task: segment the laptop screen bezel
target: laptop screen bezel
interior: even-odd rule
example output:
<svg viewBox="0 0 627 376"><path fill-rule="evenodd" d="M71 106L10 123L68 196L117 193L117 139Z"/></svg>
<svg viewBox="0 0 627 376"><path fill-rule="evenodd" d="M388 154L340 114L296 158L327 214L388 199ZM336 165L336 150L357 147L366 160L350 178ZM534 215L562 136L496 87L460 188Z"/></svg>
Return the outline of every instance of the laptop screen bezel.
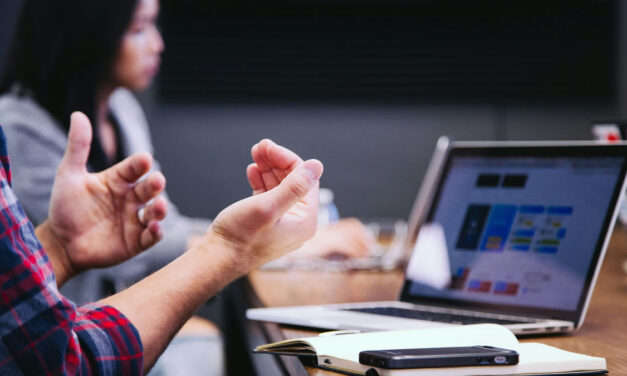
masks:
<svg viewBox="0 0 627 376"><path fill-rule="evenodd" d="M444 157L436 182L424 182L436 185L429 203L425 207L424 219L408 232L414 238L408 242L408 248L413 249L419 226L423 223L428 223L433 217L439 201L444 184L449 173L453 159L460 156L481 157L560 157L619 157L623 159L620 171L596 245L593 257L587 272L584 285L575 310L563 310L479 302L471 302L466 300L425 296L418 294L409 294L412 283L406 276L404 285L401 293L400 300L416 304L426 304L459 309L468 309L493 313L571 321L579 324L592 292L592 286L599 268L618 209L617 204L625 187L625 179L627 171L627 143L614 144L570 143L552 143L548 142L526 143L500 143L499 145L487 143L460 142L451 144Z"/></svg>

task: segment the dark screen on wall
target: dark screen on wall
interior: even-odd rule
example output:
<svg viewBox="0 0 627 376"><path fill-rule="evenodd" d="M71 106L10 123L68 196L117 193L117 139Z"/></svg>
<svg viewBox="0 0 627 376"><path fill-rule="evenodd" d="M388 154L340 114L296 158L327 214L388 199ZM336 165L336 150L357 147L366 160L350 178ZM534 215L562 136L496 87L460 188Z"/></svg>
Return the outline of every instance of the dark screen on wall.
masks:
<svg viewBox="0 0 627 376"><path fill-rule="evenodd" d="M229 100L244 101L267 100L333 100L374 99L389 100L440 99L585 100L608 101L614 99L616 88L616 0L499 0L333 1L163 0L161 21L166 44L159 84L160 98L167 102Z"/></svg>

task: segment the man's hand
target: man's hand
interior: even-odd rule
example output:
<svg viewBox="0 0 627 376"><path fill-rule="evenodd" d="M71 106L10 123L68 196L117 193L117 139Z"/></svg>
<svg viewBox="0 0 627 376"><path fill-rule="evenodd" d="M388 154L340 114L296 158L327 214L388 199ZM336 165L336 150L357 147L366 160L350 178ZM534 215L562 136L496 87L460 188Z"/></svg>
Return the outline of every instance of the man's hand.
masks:
<svg viewBox="0 0 627 376"><path fill-rule="evenodd" d="M109 266L122 262L155 244L162 236L159 221L166 216L167 204L164 198L156 196L165 189L165 178L158 171L139 181L149 170L153 159L148 153L138 153L100 173L88 173L86 168L92 136L92 130L88 119L83 113L72 113L67 149L57 171L52 191L48 219L37 228L37 234L47 251L56 273L59 286L74 275L88 268Z"/></svg>
<svg viewBox="0 0 627 376"><path fill-rule="evenodd" d="M332 258L337 257L346 258L363 257L367 255L369 250L374 244L374 240L363 224L356 219L346 219L317 230L312 238L308 240L295 252L288 254L289 258L308 257L325 257ZM249 166L247 170L247 175L254 194L265 192L278 186L283 179L302 161L295 153L276 144L269 140L264 140L252 147L252 157L256 163Z"/></svg>
<svg viewBox="0 0 627 376"><path fill-rule="evenodd" d="M346 218L319 228L315 235L296 251L289 253L286 257L290 259L307 258L319 258L341 260L351 258L360 258L367 257L376 244L373 234L357 218Z"/></svg>
<svg viewBox="0 0 627 376"><path fill-rule="evenodd" d="M247 177L255 195L240 201L223 210L214 220L208 232L208 241L216 238L226 243L228 247L239 254L242 272L246 272L299 247L316 232L319 179L323 170L322 164L316 160L309 160L305 162L293 152L268 140L263 140L252 148L252 156L255 163L248 166Z"/></svg>

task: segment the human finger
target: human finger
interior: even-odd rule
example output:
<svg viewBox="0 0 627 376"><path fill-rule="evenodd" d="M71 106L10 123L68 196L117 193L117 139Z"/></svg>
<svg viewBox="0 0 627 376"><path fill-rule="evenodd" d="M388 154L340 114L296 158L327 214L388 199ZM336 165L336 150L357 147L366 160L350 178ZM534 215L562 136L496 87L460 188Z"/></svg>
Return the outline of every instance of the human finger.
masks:
<svg viewBox="0 0 627 376"><path fill-rule="evenodd" d="M266 191L265 185L257 164L251 164L247 166L246 172L249 183L253 191L253 194L258 194Z"/></svg>
<svg viewBox="0 0 627 376"><path fill-rule="evenodd" d="M71 116L68 138L66 149L60 165L58 169L78 169L82 171L86 170L86 164L88 159L92 136L92 128L89 120L86 115L80 112L74 112Z"/></svg>
<svg viewBox="0 0 627 376"><path fill-rule="evenodd" d="M297 154L286 148L273 142L272 140L264 139L257 144L252 158L258 163L265 185L266 189L270 190L277 186L298 164L302 163L302 159Z"/></svg>
<svg viewBox="0 0 627 376"><path fill-rule="evenodd" d="M263 184L265 190L270 190L277 186L281 181L283 179L274 174L274 169L267 157L267 148L272 142L268 139L263 139L251 148L251 153L253 160L257 165Z"/></svg>
<svg viewBox="0 0 627 376"><path fill-rule="evenodd" d="M265 151L265 156L270 165L275 169L285 170L290 171L303 161L298 155L289 149L285 147L275 143L272 141L267 139L262 141L266 146Z"/></svg>
<svg viewBox="0 0 627 376"><path fill-rule="evenodd" d="M323 166L321 162L317 160L309 160L302 163L287 176L276 188L272 189L265 193L266 197L265 204L271 206L274 210L275 217L279 218L300 200L306 197L311 189L316 186L323 172Z"/></svg>
<svg viewBox="0 0 627 376"><path fill-rule="evenodd" d="M277 177L277 175L275 175L274 171L270 170L271 171L266 171L261 173L261 176L263 180L266 190L270 190L274 188L280 184L282 180Z"/></svg>
<svg viewBox="0 0 627 376"><path fill-rule="evenodd" d="M267 157L267 148L272 143L269 139L265 139L254 145L251 151L251 153L253 160L257 165L265 190L270 190L277 186L286 175L287 174L279 175L275 173L275 168L271 164Z"/></svg>
<svg viewBox="0 0 627 376"><path fill-rule="evenodd" d="M272 171L277 180L281 181L298 165L304 161L295 153L289 149L275 143L268 139L266 150L266 159L272 167Z"/></svg>
<svg viewBox="0 0 627 376"><path fill-rule="evenodd" d="M153 202L143 208L143 214L141 220L142 223L149 223L154 220L160 221L164 219L167 213L168 207L167 201L162 197L157 197Z"/></svg>
<svg viewBox="0 0 627 376"><path fill-rule="evenodd" d="M270 169L265 160L261 155L261 151L260 148L259 143L256 143L251 149L251 156L253 160L258 166L261 172L262 171L266 171Z"/></svg>
<svg viewBox="0 0 627 376"><path fill-rule="evenodd" d="M280 181L299 164L304 161L294 152L265 138L253 147L253 159L259 166L261 172L272 172L277 180Z"/></svg>
<svg viewBox="0 0 627 376"><path fill-rule="evenodd" d="M165 178L161 172L157 171L150 174L147 178L140 181L133 187L133 191L135 195L139 202L145 203L151 200L161 193L165 188L166 182Z"/></svg>
<svg viewBox="0 0 627 376"><path fill-rule="evenodd" d="M141 232L140 237L140 246L143 250L149 248L161 240L163 236L163 232L160 225L159 221L155 220L149 222L145 229Z"/></svg>
<svg viewBox="0 0 627 376"><path fill-rule="evenodd" d="M109 177L116 181L126 183L126 184L133 183L140 179L145 174L149 171L153 160L151 154L144 152L134 154L106 170L103 172Z"/></svg>

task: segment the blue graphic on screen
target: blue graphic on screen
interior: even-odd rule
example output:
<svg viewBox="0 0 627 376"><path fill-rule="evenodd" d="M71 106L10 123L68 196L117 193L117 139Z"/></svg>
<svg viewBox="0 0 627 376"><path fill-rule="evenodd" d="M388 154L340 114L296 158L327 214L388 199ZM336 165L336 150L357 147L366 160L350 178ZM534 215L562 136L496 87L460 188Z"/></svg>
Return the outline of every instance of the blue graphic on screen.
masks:
<svg viewBox="0 0 627 376"><path fill-rule="evenodd" d="M517 209L515 205L494 205L491 211L485 234L481 243L480 249L483 251L502 251L510 233L511 226L515 217Z"/></svg>

